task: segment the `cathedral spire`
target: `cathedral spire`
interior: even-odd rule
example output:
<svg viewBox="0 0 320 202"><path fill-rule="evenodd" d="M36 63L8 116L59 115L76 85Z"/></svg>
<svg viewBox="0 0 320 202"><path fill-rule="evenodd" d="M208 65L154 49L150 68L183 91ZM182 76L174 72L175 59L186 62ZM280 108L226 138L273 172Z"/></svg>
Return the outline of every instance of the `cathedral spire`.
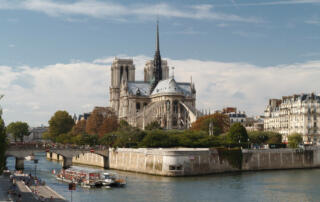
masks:
<svg viewBox="0 0 320 202"><path fill-rule="evenodd" d="M157 19L157 23L156 38L156 52L159 52L160 53L159 38L159 22Z"/></svg>
<svg viewBox="0 0 320 202"><path fill-rule="evenodd" d="M151 92L153 91L159 81L162 80L162 75L161 58L160 52L159 37L159 21L157 21L156 32L156 49L153 62L154 68L154 69L151 82Z"/></svg>

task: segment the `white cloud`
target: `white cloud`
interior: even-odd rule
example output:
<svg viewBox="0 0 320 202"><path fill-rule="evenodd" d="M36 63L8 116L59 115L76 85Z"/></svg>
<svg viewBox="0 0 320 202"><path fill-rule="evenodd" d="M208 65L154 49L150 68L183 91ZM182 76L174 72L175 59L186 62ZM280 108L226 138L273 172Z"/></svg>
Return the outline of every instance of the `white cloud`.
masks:
<svg viewBox="0 0 320 202"><path fill-rule="evenodd" d="M150 19L150 17L160 16L166 18L182 18L204 20L233 21L237 22L256 23L260 23L264 21L254 17L242 17L237 15L217 12L212 9L212 5L197 5L186 7L176 7L167 3L149 4L138 4L138 3L127 5L116 3L112 3L109 1L83 0L76 1L72 3L61 2L50 0L0 0L0 9L6 10L11 9L35 11L47 14L47 15L56 17L61 16L65 16L69 19L76 20L67 16L77 16L78 15L96 18L104 18L123 21L135 17L139 19Z"/></svg>
<svg viewBox="0 0 320 202"><path fill-rule="evenodd" d="M4 114L5 122L18 121L16 120L26 121L33 125L46 124L52 114L57 110L66 110L72 113L78 113L92 110L92 106L97 105L106 105L108 101L107 79L109 74L105 65L80 62L78 63L49 65L42 68L32 67L20 67L16 68L8 67L0 67L0 93L6 95L1 101L2 107L8 112Z"/></svg>
<svg viewBox="0 0 320 202"><path fill-rule="evenodd" d="M76 62L68 64L59 64L49 65L41 68L24 66L15 68L6 66L0 66L0 94L6 94L1 103L4 109L4 117L7 123L18 120L26 121L32 125L46 124L53 113L57 110L66 110L72 113L80 113L91 111L94 106L107 106L109 102L110 66L114 57L108 57L89 62ZM284 95L290 95L295 93L312 92L318 93L318 87L320 83L320 61L311 61L303 63L264 67L260 67L245 63L229 63L213 61L205 61L190 59L176 60L168 58L169 67L175 66L175 76L177 81L190 81L191 76L196 85L197 93L197 107L217 110L227 106L236 106L240 110L245 110L249 115L262 114L269 98L279 98ZM143 68L146 61L151 58L142 55L133 57L136 68L136 79L143 80Z"/></svg>
<svg viewBox="0 0 320 202"><path fill-rule="evenodd" d="M222 7L228 7L233 6L240 7L245 6L243 7L250 6L271 6L284 5L288 5L305 4L319 4L320 2L320 0L282 0L278 1L269 1L249 3L239 3L235 5L233 2L231 6L230 4L217 5L215 6Z"/></svg>

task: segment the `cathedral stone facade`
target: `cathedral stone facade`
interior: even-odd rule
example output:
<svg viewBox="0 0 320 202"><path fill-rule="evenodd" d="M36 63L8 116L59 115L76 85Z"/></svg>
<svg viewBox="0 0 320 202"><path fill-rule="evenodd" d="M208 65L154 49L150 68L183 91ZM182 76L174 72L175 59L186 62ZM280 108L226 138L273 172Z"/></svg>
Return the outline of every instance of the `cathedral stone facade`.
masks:
<svg viewBox="0 0 320 202"><path fill-rule="evenodd" d="M110 103L116 114L120 120L126 120L130 125L144 129L145 126L152 122L156 121L160 124L162 128L169 129L184 129L189 128L191 123L195 121L197 117L196 102L196 92L194 83L190 82L177 82L173 76L169 77L169 68L166 60L161 60L159 41L159 27L157 23L156 42L156 49L154 59L147 62L144 69L144 81L135 81L135 66L132 59L125 59L115 58L112 64L111 69Z"/></svg>

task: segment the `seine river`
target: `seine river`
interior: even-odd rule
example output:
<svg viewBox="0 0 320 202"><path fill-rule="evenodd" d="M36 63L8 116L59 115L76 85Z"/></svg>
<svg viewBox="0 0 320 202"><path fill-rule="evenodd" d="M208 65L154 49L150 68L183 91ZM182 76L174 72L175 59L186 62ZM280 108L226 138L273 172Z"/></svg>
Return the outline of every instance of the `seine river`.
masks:
<svg viewBox="0 0 320 202"><path fill-rule="evenodd" d="M73 193L73 202L132 201L170 201L174 202L215 201L224 201L222 202L235 201L245 202L252 201L320 201L320 169L307 169L305 170L293 170L275 171L251 172L232 174L220 174L207 176L195 177L174 178L154 176L125 172L113 171L127 176L127 186L123 188L99 189L85 189L78 187ZM50 172L53 169L61 169L60 163L47 161L44 154L40 154L36 157L40 160L37 166L37 175L44 179L49 186L69 200L71 194L69 193L67 183L57 182ZM34 174L34 163L29 161L25 161L25 172ZM9 169L14 169L14 158L8 158L8 164Z"/></svg>

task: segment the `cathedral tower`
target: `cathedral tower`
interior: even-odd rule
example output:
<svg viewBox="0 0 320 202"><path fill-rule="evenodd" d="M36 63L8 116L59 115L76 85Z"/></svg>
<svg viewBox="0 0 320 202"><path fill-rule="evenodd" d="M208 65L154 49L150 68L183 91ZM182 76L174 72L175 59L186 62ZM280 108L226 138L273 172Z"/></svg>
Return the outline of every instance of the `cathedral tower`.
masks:
<svg viewBox="0 0 320 202"><path fill-rule="evenodd" d="M111 106L115 111L118 116L119 113L119 108L120 88L122 80L131 81L135 81L135 67L132 59L123 59L115 58L111 66L111 85L109 90L110 92L110 104Z"/></svg>

